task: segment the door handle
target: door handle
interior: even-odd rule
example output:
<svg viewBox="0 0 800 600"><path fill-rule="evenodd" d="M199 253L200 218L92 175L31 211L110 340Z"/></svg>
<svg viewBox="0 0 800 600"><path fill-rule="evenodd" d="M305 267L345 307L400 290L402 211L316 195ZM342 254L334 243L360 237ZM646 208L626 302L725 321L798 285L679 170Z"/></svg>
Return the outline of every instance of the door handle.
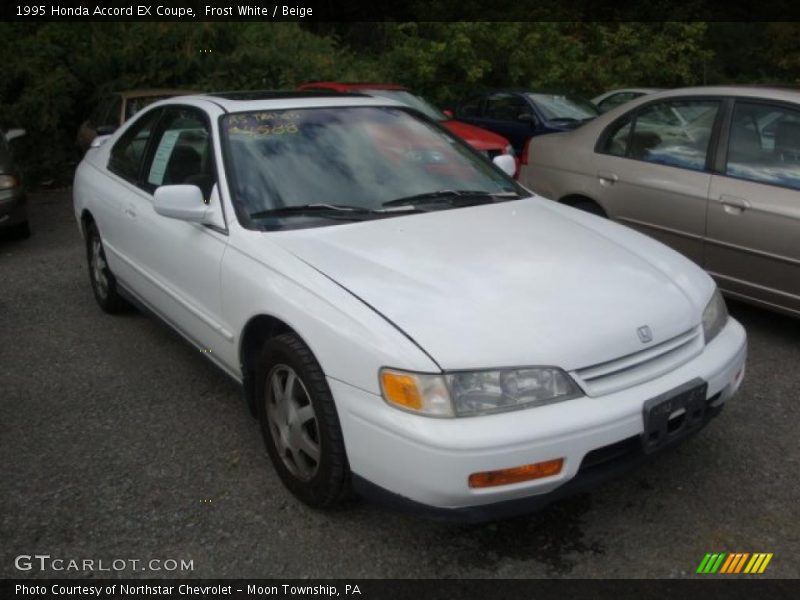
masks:
<svg viewBox="0 0 800 600"><path fill-rule="evenodd" d="M729 214L736 215L740 214L752 206L747 200L739 197L724 194L720 196L720 201L723 206L725 211Z"/></svg>
<svg viewBox="0 0 800 600"><path fill-rule="evenodd" d="M598 171L597 176L599 180L601 185L610 186L617 182L619 178L615 173L607 171Z"/></svg>
<svg viewBox="0 0 800 600"><path fill-rule="evenodd" d="M130 217L135 219L136 215L135 211L132 206L127 206L124 210L124 214Z"/></svg>

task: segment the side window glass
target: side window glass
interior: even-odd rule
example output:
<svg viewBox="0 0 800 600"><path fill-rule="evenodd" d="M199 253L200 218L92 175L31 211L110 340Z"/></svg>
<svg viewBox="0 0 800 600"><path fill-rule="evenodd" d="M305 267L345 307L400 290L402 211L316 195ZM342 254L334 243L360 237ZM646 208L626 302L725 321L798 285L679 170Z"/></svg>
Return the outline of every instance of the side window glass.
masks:
<svg viewBox="0 0 800 600"><path fill-rule="evenodd" d="M482 97L478 97L470 100L461 106L458 112L461 117L480 117L480 106Z"/></svg>
<svg viewBox="0 0 800 600"><path fill-rule="evenodd" d="M800 190L800 112L782 107L743 102L736 102L729 137L726 171L726 175L750 180L778 185Z"/></svg>
<svg viewBox="0 0 800 600"><path fill-rule="evenodd" d="M190 108L174 108L167 111L161 133L157 140L152 160L146 169L145 178L149 188L153 190L162 185L182 184L195 185L201 189L204 198L207 202L216 181L208 126L202 113Z"/></svg>
<svg viewBox="0 0 800 600"><path fill-rule="evenodd" d="M149 139L154 126L162 112L160 109L143 114L120 138L111 149L108 166L109 170L133 183L138 183L138 177Z"/></svg>
<svg viewBox="0 0 800 600"><path fill-rule="evenodd" d="M489 98L486 109L486 117L498 120L507 121L517 121L520 115L526 113L530 114L532 112L524 100L517 96L510 94L495 94Z"/></svg>
<svg viewBox="0 0 800 600"><path fill-rule="evenodd" d="M719 107L719 101L697 100L656 103L646 107L637 115L628 144L628 156L636 159L694 170L704 170L711 133Z"/></svg>

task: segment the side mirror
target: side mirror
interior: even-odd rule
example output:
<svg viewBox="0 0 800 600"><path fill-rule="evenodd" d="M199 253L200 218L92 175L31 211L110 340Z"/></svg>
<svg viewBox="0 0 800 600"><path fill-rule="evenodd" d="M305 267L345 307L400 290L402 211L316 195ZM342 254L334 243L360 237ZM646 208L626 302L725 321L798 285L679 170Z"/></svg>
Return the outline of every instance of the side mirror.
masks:
<svg viewBox="0 0 800 600"><path fill-rule="evenodd" d="M204 202L202 191L195 185L165 185L157 188L154 194L154 211L163 216L190 222L205 223L207 219L208 207Z"/></svg>
<svg viewBox="0 0 800 600"><path fill-rule="evenodd" d="M26 135L26 130L17 128L18 129L11 129L5 133L5 139L9 142L15 139L21 138Z"/></svg>
<svg viewBox="0 0 800 600"><path fill-rule="evenodd" d="M517 167L515 158L509 154L504 154L496 156L493 160L493 164L500 168L503 172L512 177L514 176Z"/></svg>
<svg viewBox="0 0 800 600"><path fill-rule="evenodd" d="M116 130L118 126L112 125L101 125L96 128L96 134L99 136L105 136L113 134Z"/></svg>
<svg viewBox="0 0 800 600"><path fill-rule="evenodd" d="M454 112L450 109L446 109L442 111L444 115L450 119L454 118Z"/></svg>
<svg viewBox="0 0 800 600"><path fill-rule="evenodd" d="M538 123L538 120L534 114L525 112L527 113L522 113L517 116L517 120L523 123L527 123L531 125L531 127L536 127Z"/></svg>

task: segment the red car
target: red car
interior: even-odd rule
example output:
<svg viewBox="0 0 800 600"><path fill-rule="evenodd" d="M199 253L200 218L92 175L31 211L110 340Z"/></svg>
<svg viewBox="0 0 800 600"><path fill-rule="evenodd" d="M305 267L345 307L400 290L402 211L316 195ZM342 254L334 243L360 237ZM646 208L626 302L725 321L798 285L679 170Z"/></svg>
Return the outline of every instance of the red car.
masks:
<svg viewBox="0 0 800 600"><path fill-rule="evenodd" d="M462 139L474 148L485 154L490 160L501 154L514 154L513 149L509 142L506 138L484 129L453 119L418 95L414 95L406 87L396 84L364 83L314 82L300 85L297 89L308 91L332 91L341 93L352 92L359 92L391 99L400 102L416 109L432 119L439 122L455 135Z"/></svg>

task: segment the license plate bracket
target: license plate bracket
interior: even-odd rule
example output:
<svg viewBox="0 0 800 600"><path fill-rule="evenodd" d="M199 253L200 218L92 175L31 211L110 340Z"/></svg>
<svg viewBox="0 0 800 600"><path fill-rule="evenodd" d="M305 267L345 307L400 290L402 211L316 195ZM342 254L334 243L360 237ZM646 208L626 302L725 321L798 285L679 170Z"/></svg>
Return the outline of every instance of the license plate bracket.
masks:
<svg viewBox="0 0 800 600"><path fill-rule="evenodd" d="M679 387L646 401L643 406L644 430L641 437L643 450L648 454L661 449L691 434L703 427L706 421L706 398L708 384L699 377Z"/></svg>

